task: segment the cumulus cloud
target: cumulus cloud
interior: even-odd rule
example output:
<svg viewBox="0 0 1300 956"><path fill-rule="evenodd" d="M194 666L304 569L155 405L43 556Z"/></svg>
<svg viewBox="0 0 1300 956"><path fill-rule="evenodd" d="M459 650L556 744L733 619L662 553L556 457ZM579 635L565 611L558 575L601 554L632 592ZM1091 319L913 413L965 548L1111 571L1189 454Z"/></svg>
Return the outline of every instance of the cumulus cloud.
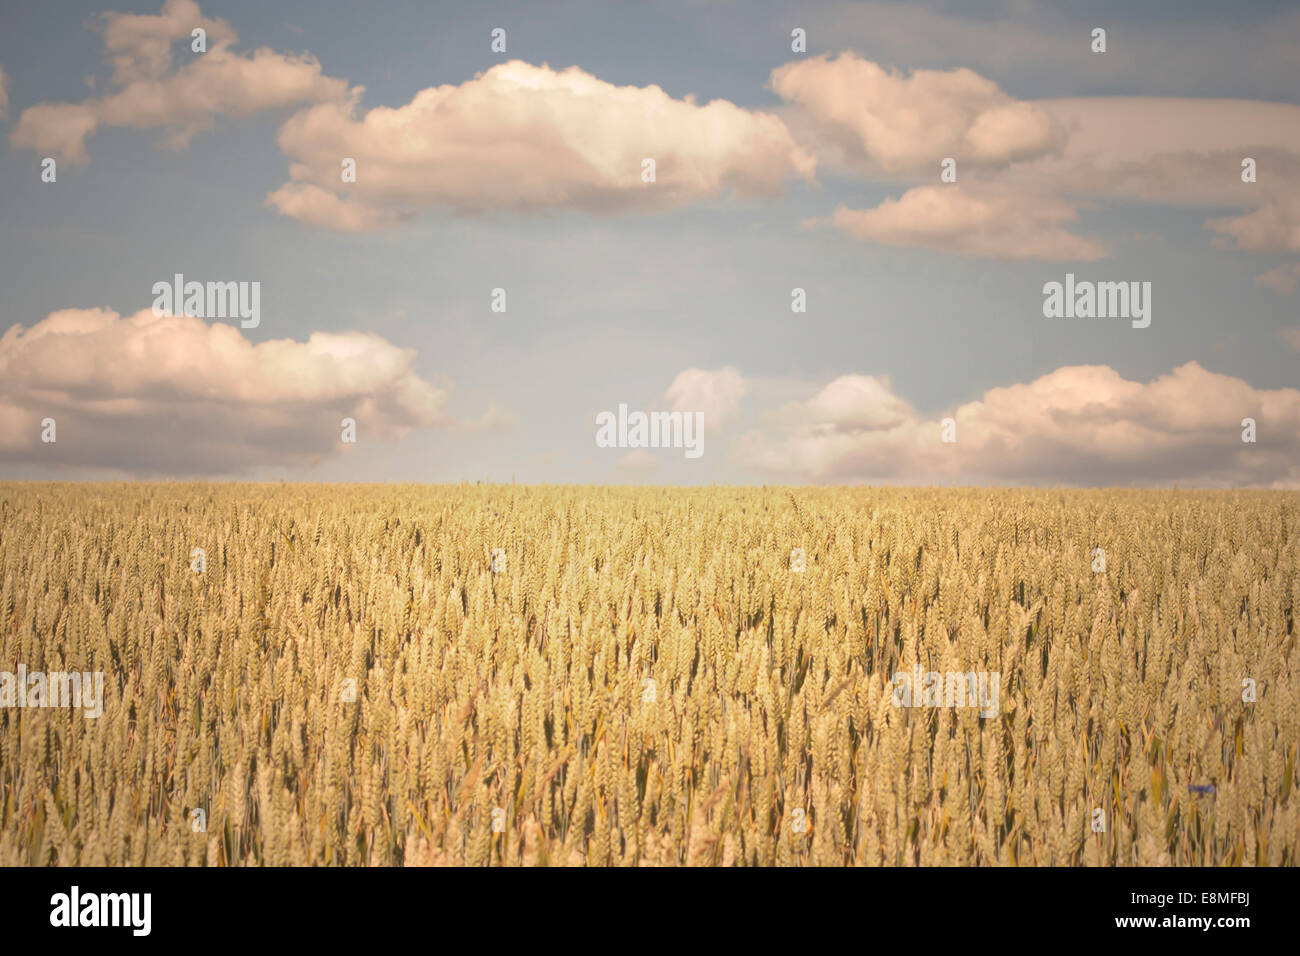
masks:
<svg viewBox="0 0 1300 956"><path fill-rule="evenodd" d="M413 218L409 214L351 199L346 199L322 187L307 183L287 183L266 196L264 204L291 218L309 226L348 232L371 232L391 228Z"/></svg>
<svg viewBox="0 0 1300 956"><path fill-rule="evenodd" d="M838 209L828 221L858 239L1003 259L1091 260L1107 255L1101 243L1070 234L1065 225L1075 220L1081 202L1103 200L1238 210L1236 215L1207 220L1206 226L1249 253L1291 252L1300 249L1300 105L1256 101L1163 97L1090 97L1018 101L972 70L897 72L849 52L791 62L772 72L771 87L790 104L785 115L797 139L822 159L876 181L923 183L871 210ZM931 185L946 157L955 158L961 187ZM1242 182L1242 161L1255 161L1257 181ZM960 171L981 169L976 187Z"/></svg>
<svg viewBox="0 0 1300 956"><path fill-rule="evenodd" d="M1072 197L1093 197L1191 207L1248 210L1238 215L1211 219L1205 225L1247 252L1267 253L1300 250L1300 105L1239 100L1155 97L1088 97L1037 102L1068 134L1063 151L1008 169L1002 180L1019 189L1051 190ZM1256 182L1242 182L1242 163L1247 158L1255 160Z"/></svg>
<svg viewBox="0 0 1300 956"><path fill-rule="evenodd" d="M1252 212L1240 216L1212 219L1205 225L1221 235L1234 238L1238 247L1247 251L1267 254L1300 252L1300 197L1281 201L1273 201Z"/></svg>
<svg viewBox="0 0 1300 956"><path fill-rule="evenodd" d="M1196 206L1228 206L1257 204L1300 169L1300 106L1247 100L1127 96L1123 97L1084 97L1034 101L1068 134L1061 152L1017 167L1011 174L1037 184L1051 183L1070 193L1112 196ZM1260 174L1256 183L1242 183L1242 158L1256 158Z"/></svg>
<svg viewBox="0 0 1300 956"><path fill-rule="evenodd" d="M1278 333L1279 337L1288 345L1293 349L1300 352L1300 327L1281 330Z"/></svg>
<svg viewBox="0 0 1300 956"><path fill-rule="evenodd" d="M1256 284L1269 288L1278 295L1289 295L1295 292L1297 285L1300 285L1300 263L1286 264L1271 269L1255 278Z"/></svg>
<svg viewBox="0 0 1300 956"><path fill-rule="evenodd" d="M1042 193L1019 193L1009 188L986 185L977 187L949 184L913 187L897 199L889 199L872 209L860 210L839 206L827 223L855 239L889 245L923 247L958 255L1014 260L1093 261L1109 254L1101 242L1072 234L1066 226L1079 217L1074 203ZM804 225L820 225L828 221L813 220Z"/></svg>
<svg viewBox="0 0 1300 956"><path fill-rule="evenodd" d="M806 420L832 430L866 429L870 430L891 429L902 425L913 416L913 411L905 401L893 394L889 379L863 375L851 374L837 378L824 388L803 407L802 412Z"/></svg>
<svg viewBox="0 0 1300 956"><path fill-rule="evenodd" d="M914 71L909 75L883 67L849 51L834 57L823 55L787 63L772 72L769 84L778 95L792 104L791 122L823 152L828 151L839 162L868 173L896 174L921 172L937 174L940 161L946 157L956 158L960 168L996 167L1049 154L1062 146L1064 132L1049 114L1032 103L1015 100L1000 89L996 83L968 69Z"/></svg>
<svg viewBox="0 0 1300 956"><path fill-rule="evenodd" d="M746 383L740 372L735 367L728 366L715 370L688 368L677 375L665 393L665 399L669 402L672 411L687 412L703 412L706 427L717 427L734 416L746 391Z"/></svg>
<svg viewBox="0 0 1300 956"><path fill-rule="evenodd" d="M1021 102L1010 100L989 81L967 71L892 73L849 53L834 60L823 57L787 65L774 73L774 87L793 102L789 121L798 136L808 136L821 156L835 155L864 177L879 180L935 180L939 157L956 158L960 185L922 185L871 210L840 209L828 220L856 238L994 258L1094 259L1106 253L1099 243L1072 235L1064 229L1084 201L1140 202L1238 211L1205 223L1227 243L1252 253L1289 252L1300 248L1300 105L1252 101L1162 97L1088 97ZM1242 161L1255 160L1257 181L1242 182ZM960 172L972 164L987 166L975 185ZM974 134L982 128L999 129L981 149ZM1018 117L1027 120L1019 133L1000 129Z"/></svg>
<svg viewBox="0 0 1300 956"><path fill-rule="evenodd" d="M922 181L921 185L868 211L840 207L827 221L858 239L1002 259L1094 260L1108 254L1100 242L1071 234L1065 226L1076 220L1080 203L1091 198L1258 210L1248 221L1225 220L1208 224L1240 235L1240 247L1257 250L1281 244L1300 223L1283 197L1296 195L1300 174L1300 107L1282 103L1155 97L1089 97L1033 101L1015 101L990 80L968 69L898 72L849 52L794 61L772 71L771 87L790 104L786 116L798 139L823 158L876 181ZM946 157L955 158L961 187L931 185ZM1265 173L1258 183L1241 182L1241 161L1249 155ZM980 171L976 186L960 173L973 167Z"/></svg>
<svg viewBox="0 0 1300 956"><path fill-rule="evenodd" d="M14 324L0 339L0 460L58 466L110 468L141 475L194 474L239 475L259 466L301 466L342 449L340 419L355 418L359 442L400 438L412 429L443 424L448 393L414 373L415 350L396 347L375 334L313 332L305 343L285 339L251 343L238 327L185 316L155 316L149 308L125 317L109 309L71 309L54 312L28 329ZM41 442L41 421L47 417L56 420L57 442Z"/></svg>
<svg viewBox="0 0 1300 956"><path fill-rule="evenodd" d="M101 126L163 130L165 146L183 150L197 132L210 129L218 116L240 117L349 96L346 80L324 76L318 61L309 55L285 55L263 47L244 55L233 50L239 37L226 21L204 17L195 0L166 0L159 15L105 13L91 24L101 33L104 56L112 68L112 93L78 103L40 103L21 112L10 138L12 144L76 163L88 162L85 140ZM206 31L206 52L191 52L191 32L198 27ZM183 43L179 66L173 46Z"/></svg>
<svg viewBox="0 0 1300 956"><path fill-rule="evenodd" d="M9 109L8 78L2 66L0 68L0 121L8 119Z"/></svg>
<svg viewBox="0 0 1300 956"><path fill-rule="evenodd" d="M1066 366L1028 383L993 389L952 412L956 442L943 442L941 419L922 417L891 392L888 383L865 375L838 378L810 399L772 416L775 427L746 433L740 444L741 458L758 471L783 479L819 482L885 481L954 483L1169 484L1300 487L1300 389L1264 390L1190 362L1148 383L1129 381L1107 366ZM1242 419L1257 420L1257 443L1242 442Z"/></svg>
<svg viewBox="0 0 1300 956"><path fill-rule="evenodd" d="M769 196L779 193L790 176L812 177L815 162L797 147L781 119L718 99L700 106L692 97L674 99L657 86L615 86L574 67L561 71L510 60L459 84L426 88L404 106L360 112L357 98L318 104L293 116L280 131L279 146L291 159L290 182L268 196L268 203L284 214L309 224L351 231L383 228L424 209L444 207L463 213L574 208L594 212L666 208L731 192L744 196ZM356 182L341 182L341 159L356 160ZM655 183L642 181L645 158L655 159Z"/></svg>

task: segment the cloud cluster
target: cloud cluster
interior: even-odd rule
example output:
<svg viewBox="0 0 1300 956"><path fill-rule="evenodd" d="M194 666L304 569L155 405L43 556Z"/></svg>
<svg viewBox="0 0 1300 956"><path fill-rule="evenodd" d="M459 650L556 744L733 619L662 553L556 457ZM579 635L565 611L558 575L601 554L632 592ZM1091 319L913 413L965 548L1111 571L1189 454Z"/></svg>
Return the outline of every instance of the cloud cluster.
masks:
<svg viewBox="0 0 1300 956"><path fill-rule="evenodd" d="M908 77L848 53L788 63L772 73L772 86L792 104L788 120L801 139L814 145L818 161L838 162L866 179L909 179L919 184L871 209L840 208L825 221L861 241L929 248L949 254L1004 259L1092 260L1108 255L1105 245L1067 230L1084 201L1142 202L1247 211L1208 220L1206 226L1248 252L1271 253L1300 251L1300 105L1248 101L1146 97L1088 97L1027 102L1013 100L990 81L968 70L915 72ZM956 159L958 183L936 184L941 159ZM1255 160L1257 181L1242 181L1242 161Z"/></svg>
<svg viewBox="0 0 1300 956"><path fill-rule="evenodd" d="M1118 198L1196 207L1252 206L1272 197L1300 174L1300 106L1247 100L1128 96L1120 97L1083 97L1037 101L1039 106L1069 133L1061 152L1015 168L1014 179L1038 186L1052 185L1071 194ZM1258 182L1242 182L1242 159L1249 157L1258 161Z"/></svg>
<svg viewBox="0 0 1300 956"><path fill-rule="evenodd" d="M849 51L796 59L772 70L768 84L785 103L780 116L717 100L674 99L658 86L615 86L574 66L561 71L516 60L499 64L463 82L424 89L403 106L361 109L363 89L324 75L317 59L264 49L236 53L237 35L226 21L204 16L195 0L165 0L159 14L106 13L93 20L111 73L111 92L79 102L43 102L22 111L9 137L14 145L80 163L87 160L85 140L103 125L163 131L164 144L180 149L217 119L302 107L283 124L277 141L289 161L289 180L266 197L266 205L308 226L351 232L391 229L432 208L465 213L575 209L594 213L661 210L729 194L759 198L779 193L791 178L811 179L819 162L868 180L908 184L909 189L871 209L840 208L824 221L861 241L929 248L956 255L1003 259L1094 260L1107 254L1101 242L1070 231L1083 201L1162 202L1231 210L1205 222L1223 244L1258 253L1300 252L1300 106L1283 103L1156 97L1090 97L1029 101L1015 98L972 69L899 71ZM937 184L940 161L956 159L959 184ZM1248 155L1260 165L1258 182L1242 183L1239 163ZM196 27L206 31L207 52L192 53L189 40ZM356 181L343 181L341 165L355 160ZM0 119L8 108L4 74L0 72ZM655 162L655 183L642 180L647 158Z"/></svg>
<svg viewBox="0 0 1300 956"><path fill-rule="evenodd" d="M186 316L156 316L147 309L125 317L107 309L72 309L54 312L28 329L14 324L0 339L0 461L114 469L137 475L178 474L241 475L258 466L305 465L341 449L341 418L350 417L357 421L358 441L399 438L412 429L443 424L448 393L414 373L415 350L398 348L375 334L313 332L306 342L275 340L252 344L237 327ZM55 418L57 441L41 442L41 421Z"/></svg>
<svg viewBox="0 0 1300 956"><path fill-rule="evenodd" d="M996 83L968 69L942 70L916 70L909 75L880 66L849 51L834 57L823 55L790 62L772 71L770 85L777 94L794 105L799 127L821 151L829 151L838 161L867 174L935 174L943 157L960 157L961 164L971 168L994 167L1049 154L1061 147L1065 134L1048 113L1028 102L1015 100L1002 91Z"/></svg>
<svg viewBox="0 0 1300 956"><path fill-rule="evenodd" d="M834 57L824 55L790 62L772 72L769 85L791 105L787 117L802 141L812 144L818 158L872 180L910 179L921 184L868 210L840 206L827 219L807 221L805 225L829 224L858 241L933 249L951 254L1001 259L1094 260L1107 254L1100 242L1070 233L1067 225L1077 220L1078 210L1054 185L1018 191L1000 183L997 176L1009 166L1057 157L1065 147L1068 129L1052 113L1032 103L1011 98L992 81L968 69L895 71L846 51ZM959 183L936 184L942 161L954 159Z"/></svg>
<svg viewBox="0 0 1300 956"><path fill-rule="evenodd" d="M1069 135L1061 154L1014 167L1003 178L1017 189L1053 189L1063 195L1121 202L1145 202L1184 207L1239 210L1235 215L1209 218L1204 225L1219 235L1221 245L1262 254L1300 251L1300 106L1239 100L1147 97L1100 97L1041 101L1041 105ZM1253 160L1254 181L1243 181L1243 164Z"/></svg>
<svg viewBox="0 0 1300 956"><path fill-rule="evenodd" d="M887 381L855 375L838 378L807 401L782 409L769 429L748 431L739 444L742 460L760 472L780 479L829 483L864 481L978 484L991 482L1102 485L1131 483L1300 487L1300 389L1265 390L1190 362L1148 383L1129 381L1107 366L1066 366L1028 383L993 389L954 410L955 442L943 442L941 420L924 418L893 393ZM1256 419L1257 442L1243 442L1241 421Z"/></svg>
<svg viewBox="0 0 1300 956"><path fill-rule="evenodd" d="M463 213L574 208L594 212L663 209L732 192L742 196L776 195L790 176L812 177L814 166L779 118L719 100L700 105L691 97L675 100L657 86L615 86L574 67L561 71L510 60L460 84L426 88L404 106L359 112L357 99L323 103L294 115L280 131L279 146L291 159L290 182L267 198L282 213L309 223L353 231L387 226L423 209L445 207ZM345 157L356 160L356 182L343 183L340 164ZM655 160L653 185L642 180L645 159Z"/></svg>
<svg viewBox="0 0 1300 956"><path fill-rule="evenodd" d="M87 161L85 142L101 125L163 130L165 144L179 149L219 118L304 106L284 123L277 141L290 162L288 182L265 197L267 206L308 226L351 232L391 229L432 208L465 213L575 209L591 212L656 211L729 194L759 198L779 193L792 177L811 179L819 161L866 179L911 184L903 194L870 209L839 208L825 221L860 241L930 248L950 254L1004 259L1093 260L1107 254L1101 242L1070 231L1085 198L1213 206L1237 211L1205 225L1249 253L1300 251L1300 108L1291 104L1147 97L1093 97L1034 101L1018 100L972 69L898 71L849 52L796 59L773 70L768 84L785 103L781 117L719 100L674 99L658 86L616 86L575 67L557 70L516 60L499 64L463 82L426 88L400 107L360 108L363 89L324 75L316 59L265 49L236 53L237 35L226 21L204 16L195 0L166 0L159 15L105 13L91 23L100 33L113 91L78 103L41 103L21 111L10 142L74 162ZM956 159L960 185L936 183L941 160ZM1239 164L1247 154L1261 165L1258 183L1242 184ZM207 53L189 50L191 31L206 30ZM343 181L341 165L346 158L355 161L356 181ZM655 161L654 184L642 180L647 158ZM0 72L0 118L8 99Z"/></svg>
<svg viewBox="0 0 1300 956"><path fill-rule="evenodd" d="M1300 253L1300 191L1296 197L1278 201L1273 201L1249 213L1238 216L1213 219L1207 222L1207 227L1222 235L1232 237L1239 248L1252 252L1265 254L1288 253Z"/></svg>
<svg viewBox="0 0 1300 956"><path fill-rule="evenodd" d="M166 0L159 15L143 15L108 12L91 23L101 33L104 56L112 67L113 93L77 103L41 103L23 110L11 134L11 144L75 163L88 162L85 140L101 126L163 130L165 146L184 149L195 134L212 127L216 117L247 117L260 112L289 108L320 101L342 99L349 94L346 81L325 76L316 58L281 54L263 47L245 55L232 50L238 36L224 20L205 18L195 0ZM206 52L191 51L191 34L195 28L206 31ZM178 66L172 47L183 40L185 51Z"/></svg>
<svg viewBox="0 0 1300 956"><path fill-rule="evenodd" d="M678 374L665 393L665 398L669 403L672 411L703 413L706 428L713 428L723 424L735 415L746 390L745 380L738 370L730 365L716 370L708 370L691 367Z"/></svg>
<svg viewBox="0 0 1300 956"><path fill-rule="evenodd" d="M873 209L857 210L840 205L828 222L852 238L890 245L924 247L954 254L1009 260L1031 259L1089 261L1108 255L1102 242L1075 235L1065 227L1079 217L1075 204L1047 194L1017 192L1004 186L951 184L939 186L920 186L907 190L900 198L887 200Z"/></svg>

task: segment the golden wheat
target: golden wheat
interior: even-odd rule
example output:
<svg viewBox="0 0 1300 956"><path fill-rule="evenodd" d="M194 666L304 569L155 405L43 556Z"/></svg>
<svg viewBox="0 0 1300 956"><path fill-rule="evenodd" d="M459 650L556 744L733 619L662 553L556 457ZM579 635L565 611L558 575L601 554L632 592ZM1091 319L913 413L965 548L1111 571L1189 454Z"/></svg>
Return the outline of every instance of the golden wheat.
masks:
<svg viewBox="0 0 1300 956"><path fill-rule="evenodd" d="M1300 495L1264 492L526 488L508 486L78 485L0 484L0 670L103 672L104 714L94 719L73 708L0 706L0 864L403 864L536 865L1296 864L1300 843L1296 759L1300 728L1296 619L1300 598ZM991 717L969 707L897 707L892 676L916 671L997 673L1001 700Z"/></svg>

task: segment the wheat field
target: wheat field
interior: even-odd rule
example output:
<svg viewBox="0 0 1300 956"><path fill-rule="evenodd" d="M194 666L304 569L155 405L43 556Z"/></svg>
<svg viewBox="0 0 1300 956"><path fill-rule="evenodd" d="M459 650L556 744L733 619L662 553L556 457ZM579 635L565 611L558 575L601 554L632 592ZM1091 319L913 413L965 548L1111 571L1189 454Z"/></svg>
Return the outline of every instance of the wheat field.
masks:
<svg viewBox="0 0 1300 956"><path fill-rule="evenodd" d="M1295 865L1300 847L1299 702L1300 494L1275 492L283 485L0 483L0 670L104 672L102 717L61 707L0 707L0 865ZM918 670L999 674L996 713L957 706L899 707L892 675Z"/></svg>

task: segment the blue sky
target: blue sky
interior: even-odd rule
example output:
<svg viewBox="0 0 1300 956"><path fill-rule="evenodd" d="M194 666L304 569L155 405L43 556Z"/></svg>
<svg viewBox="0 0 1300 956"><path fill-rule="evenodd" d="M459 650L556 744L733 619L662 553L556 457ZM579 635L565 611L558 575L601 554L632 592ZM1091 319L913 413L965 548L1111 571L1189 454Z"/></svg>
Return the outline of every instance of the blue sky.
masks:
<svg viewBox="0 0 1300 956"><path fill-rule="evenodd" d="M1082 17L1074 4L814 4L668 3L448 4L202 3L202 13L237 30L236 53L311 54L323 75L360 87L355 112L404 107L423 89L464 84L508 61L580 71L614 86L659 87L674 100L727 100L751 114L778 116L817 165L814 181L790 173L772 196L722 189L661 207L450 208L441 201L409 203L405 225L362 232L323 228L272 209L266 197L294 178L278 132L309 101L211 119L181 150L159 147L165 128L102 123L85 142L88 162L59 161L56 183L40 181L41 148L20 132L28 108L103 97L114 85L93 18L107 10L157 16L160 3L8 4L0 14L0 67L7 77L8 119L0 155L0 280L5 290L2 327L32 327L60 309L106 309L125 317L150 306L152 283L173 276L262 282L262 323L240 333L252 344L359 330L415 354L409 373L440 392L436 423L393 415L380 436L360 417L357 447L311 441L312 454L284 456L270 437L239 443L226 469L205 458L192 472L150 453L150 441L201 442L211 417L260 416L259 410L152 387L134 395L132 368L87 370L115 353L87 341L59 354L16 344L0 362L34 371L0 398L12 436L0 448L0 476L48 478L188 476L344 481L740 482L1107 483L1295 486L1299 302L1284 273L1300 258L1300 225L1215 230L1206 221L1295 208L1297 165L1272 164L1242 202L1217 199L1175 161L1166 165L1176 195L1106 189L1109 154L1070 154L1051 192L1078 215L1064 228L1105 248L1104 258L971 254L942 236L912 241L897 230L865 240L821 223L837 209L876 210L915 187L939 187L938 167L878 168L881 155L839 156L823 110L779 96L770 77L783 64L820 58L843 65L845 52L905 76L967 67L1009 100L1064 117L1039 103L1133 96L1138 126L1158 126L1171 98L1198 102L1198 118L1159 141L1141 163L1266 147L1289 163L1300 143L1300 17L1284 4L1093 4ZM639 453L595 447L593 416L619 404L660 409L675 378L689 368L741 375L744 397L707 408L705 456L692 462L671 448ZM1044 318L1042 285L1065 276L1153 284L1153 324L1139 331L1115 319L1071 322ZM1099 398L1054 409L1051 423L1021 420L986 394L1081 366L1106 367L1117 379L1087 379ZM958 188L1043 193L1039 154L959 173ZM132 449L118 456L79 441L78 410L108 395L162 403L147 416L96 407L93 428ZM915 446L948 414L958 421L960 461L945 465ZM56 457L36 439L44 400L69 422ZM908 408L879 423L872 408L838 402L878 402L876 382ZM180 432L159 433L156 418L171 403L193 412ZM304 430L322 428L309 402L289 403L275 429L301 415ZM1206 146L1204 129L1242 115L1245 130ZM1241 447L1239 421L1265 415L1256 447ZM1031 407L1069 389L1045 384L1014 400ZM1010 440L1022 435L1060 457L1053 466ZM1197 367L1167 388L1142 389L1190 362ZM34 363L80 352L80 371ZM1090 29L1107 28L1107 53L1089 51ZM790 51L791 28L808 30L807 54ZM490 51L489 32L506 28L508 53ZM508 312L490 311L491 289L507 289ZM792 288L807 290L808 312L791 313ZM1097 173L1102 184L1076 188L1072 172ZM175 39L173 70L193 54ZM39 374L58 378L57 396L40 388ZM1188 422L1189 396L1206 401ZM443 175L445 164L409 175Z"/></svg>

